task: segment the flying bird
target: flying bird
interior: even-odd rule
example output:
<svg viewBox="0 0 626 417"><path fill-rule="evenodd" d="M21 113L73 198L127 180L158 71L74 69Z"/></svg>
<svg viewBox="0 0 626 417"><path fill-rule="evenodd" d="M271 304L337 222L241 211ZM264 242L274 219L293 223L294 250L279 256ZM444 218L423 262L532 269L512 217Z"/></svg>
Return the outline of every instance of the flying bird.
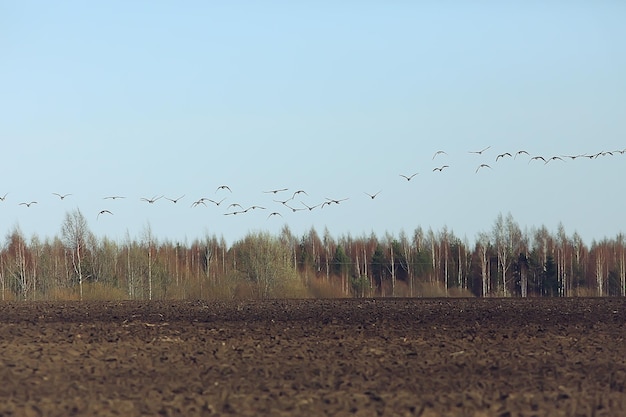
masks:
<svg viewBox="0 0 626 417"><path fill-rule="evenodd" d="M545 164L546 160L543 156L535 156L531 158L530 159L528 163L532 162L534 160L540 160L544 161Z"/></svg>
<svg viewBox="0 0 626 417"><path fill-rule="evenodd" d="M283 201L279 200L272 200L279 203L280 203L284 205L287 205L287 202L291 201L294 198L291 198Z"/></svg>
<svg viewBox="0 0 626 417"><path fill-rule="evenodd" d="M514 159L516 159L517 155L524 154L528 155L529 157L530 155L527 151L523 150L518 150L520 151L517 151L514 157Z"/></svg>
<svg viewBox="0 0 626 417"><path fill-rule="evenodd" d="M301 201L301 205L302 204L310 211L319 206L320 206L321 203L313 206L309 206L305 204L305 203Z"/></svg>
<svg viewBox="0 0 626 417"><path fill-rule="evenodd" d="M243 211L243 208L240 204L236 203L232 203L226 208L229 209L232 207L235 208L233 207L238 207L242 209Z"/></svg>
<svg viewBox="0 0 626 417"><path fill-rule="evenodd" d="M374 194L370 194L366 192L363 192L367 195L372 199L373 199L383 190L381 190L379 191Z"/></svg>
<svg viewBox="0 0 626 417"><path fill-rule="evenodd" d="M435 157L440 154L444 154L447 155L447 153L445 151L441 150L440 150L436 152L435 153L432 158L434 160Z"/></svg>
<svg viewBox="0 0 626 417"><path fill-rule="evenodd" d="M488 164L482 164L480 165L479 165L475 172L478 173L479 170L484 167L492 169L491 168Z"/></svg>
<svg viewBox="0 0 626 417"><path fill-rule="evenodd" d="M219 201L217 201L210 199L206 198L202 198L199 200L204 201L208 201L215 204L217 206L218 206L227 198L223 198Z"/></svg>
<svg viewBox="0 0 626 417"><path fill-rule="evenodd" d="M283 217L280 213L276 212L273 212L269 214L267 218L268 219L273 216L278 216Z"/></svg>
<svg viewBox="0 0 626 417"><path fill-rule="evenodd" d="M439 172L443 171L443 169L450 167L447 165L442 165L444 166L434 168L432 171L434 172L435 171L439 171Z"/></svg>
<svg viewBox="0 0 626 417"><path fill-rule="evenodd" d="M264 191L264 193L271 193L275 194L279 192L286 191L289 189L287 188L282 188L280 189L276 189L272 190Z"/></svg>
<svg viewBox="0 0 626 417"><path fill-rule="evenodd" d="M296 195L300 194L304 194L308 196L308 194L303 190L297 190L299 191L295 191L292 196L292 199L294 199Z"/></svg>
<svg viewBox="0 0 626 417"><path fill-rule="evenodd" d="M33 204L38 204L38 202L36 201L32 201L30 202L23 202L18 204L21 205L26 205L24 206L29 207Z"/></svg>
<svg viewBox="0 0 626 417"><path fill-rule="evenodd" d="M107 210L102 210L98 213L97 220L101 214L108 214L113 215L113 213L111 211Z"/></svg>
<svg viewBox="0 0 626 417"><path fill-rule="evenodd" d="M191 208L192 206L192 208L197 206L201 204L206 206L206 202L205 204L204 199L200 199L192 203Z"/></svg>
<svg viewBox="0 0 626 417"><path fill-rule="evenodd" d="M340 202L348 200L350 198L336 199L327 198L325 199L328 200L329 205L331 203L339 204Z"/></svg>
<svg viewBox="0 0 626 417"><path fill-rule="evenodd" d="M510 153L506 152L498 155L497 154L496 161L497 162L499 158L504 158L506 156L511 157L512 155Z"/></svg>
<svg viewBox="0 0 626 417"><path fill-rule="evenodd" d="M550 162L550 161L557 160L564 161L561 157L557 156L554 156L552 157L547 160L546 159L544 165Z"/></svg>
<svg viewBox="0 0 626 417"><path fill-rule="evenodd" d="M0 201L5 201L6 198L8 194L9 193L5 193L4 196L0 197Z"/></svg>
<svg viewBox="0 0 626 417"><path fill-rule="evenodd" d="M63 200L68 196L73 195L71 194L66 194L62 195L58 193L52 193L52 194L57 196L62 200Z"/></svg>
<svg viewBox="0 0 626 417"><path fill-rule="evenodd" d="M479 151L469 151L469 153L479 154L480 155L484 152L490 148L490 146L487 147Z"/></svg>
<svg viewBox="0 0 626 417"><path fill-rule="evenodd" d="M142 201L145 201L151 204L152 204L163 197L164 196L157 197L155 196L150 199L148 198L141 198Z"/></svg>
<svg viewBox="0 0 626 417"><path fill-rule="evenodd" d="M183 195L175 199L171 199L167 197L164 198L174 203L176 203L186 195Z"/></svg>
<svg viewBox="0 0 626 417"><path fill-rule="evenodd" d="M414 174L408 176L406 175L400 174L398 175L404 178L408 181L409 181L414 177L417 175L418 175L418 173L414 173Z"/></svg>
<svg viewBox="0 0 626 417"><path fill-rule="evenodd" d="M306 210L306 208L295 208L288 205L284 205L288 208L293 211L293 212Z"/></svg>
<svg viewBox="0 0 626 417"><path fill-rule="evenodd" d="M229 186L225 185L220 185L222 186L217 187L216 192L222 189L226 189L232 193L232 191Z"/></svg>
<svg viewBox="0 0 626 417"><path fill-rule="evenodd" d="M102 198L105 199L111 199L113 200L127 198L123 196L119 196L115 195L117 196L109 196Z"/></svg>

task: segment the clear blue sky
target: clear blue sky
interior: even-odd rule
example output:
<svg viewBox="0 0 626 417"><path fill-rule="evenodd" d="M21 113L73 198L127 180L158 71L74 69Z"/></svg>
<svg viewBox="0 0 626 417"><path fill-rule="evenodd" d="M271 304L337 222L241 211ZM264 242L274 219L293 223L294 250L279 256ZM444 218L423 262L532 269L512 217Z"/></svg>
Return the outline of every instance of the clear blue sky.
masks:
<svg viewBox="0 0 626 417"><path fill-rule="evenodd" d="M213 233L231 242L251 231L266 230L277 234L286 223L297 236L314 227L321 235L327 226L332 236L411 233L418 226L438 232L444 227L472 243L480 231L491 231L497 215L511 213L523 230L544 225L553 232L561 221L569 235L577 231L586 243L624 231L626 153L545 163L523 154L494 160L499 153L527 150L532 157L588 154L626 149L626 2L610 1L498 2L339 2L79 1L0 1L0 198L0 232L6 234L18 225L26 236L58 236L66 212L80 208L96 236L140 238L148 224L157 238L187 242ZM287 204L295 208L346 198L341 204L294 212L272 199L285 200L299 189L306 190ZM225 217L230 203L268 208ZM226 200L220 205L190 207L200 197ZM152 205L139 198L186 196L175 204L163 198ZM275 195L262 192L279 188L290 189ZM102 200L111 194L127 197L119 200ZM420 173L408 182L399 175ZM19 203L33 200L39 203L28 208ZM51 193L72 194L62 201ZM450 166L439 173L431 170L444 164ZM96 217L105 208L114 214ZM490 147L481 155L468 153ZM381 191L374 200L365 195ZM233 191L216 190L226 184Z"/></svg>

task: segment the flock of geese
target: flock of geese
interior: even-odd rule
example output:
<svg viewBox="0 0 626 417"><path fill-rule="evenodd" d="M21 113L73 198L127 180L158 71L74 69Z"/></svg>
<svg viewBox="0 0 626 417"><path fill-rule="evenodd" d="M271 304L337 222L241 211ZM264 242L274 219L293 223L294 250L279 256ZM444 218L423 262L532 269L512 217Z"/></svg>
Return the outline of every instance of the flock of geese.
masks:
<svg viewBox="0 0 626 417"><path fill-rule="evenodd" d="M529 152L525 150L519 150L513 153L507 152L497 154L494 162L497 162L501 159L507 158L517 159L518 156L523 155L529 156L528 164L534 161L543 161L544 166L552 161L566 161L567 159L574 160L578 158L583 158L594 159L608 155L612 156L626 153L626 147L625 149L610 151L605 151L589 154L567 155L562 155L547 157L539 155L531 157ZM398 174L408 182L420 173L417 172L409 174ZM476 173L485 168L492 169L491 165L483 162L478 165L474 173ZM482 155L492 147L488 146L480 150L472 151L467 152L471 154ZM441 172L445 169L450 167L449 165L446 164L432 168L432 172ZM449 154L443 150L437 150L431 158L433 160L439 156L445 156Z"/></svg>
<svg viewBox="0 0 626 417"><path fill-rule="evenodd" d="M310 206L299 198L309 195L304 189L299 189L292 192L287 188L278 188L262 191L273 197L272 201L293 212L320 209L333 205L337 205L350 198L327 198ZM625 155L626 148L619 150L599 152L588 154L544 156L540 155L533 156L525 150L519 150L515 152L505 152L496 155L493 163L497 163L502 159L509 158L516 159L524 155L528 158L528 164L540 161L545 165L555 161L563 162L580 158L595 159L607 156ZM229 185L220 185L215 190L214 194L220 197L202 197L192 202L190 207L195 208L201 206L207 207L211 205L218 207L224 204L226 208L225 216L234 216L258 210L269 210L267 206L255 205L245 207L238 203L231 203L227 206L223 203L229 199L220 194L225 192L233 193ZM174 204L178 204L185 196L184 194L174 198L163 195L155 195L151 197L141 197L140 200L148 204L154 204L163 199L169 201ZM438 158L445 158L449 154L444 150L437 150L431 158L432 162ZM399 174L407 183L417 176L419 171L407 174ZM481 162L475 170L476 174L485 169L493 169L489 163ZM112 216L114 213L108 209L103 209L97 212L97 220L103 215ZM492 146L488 146L482 149L474 151L467 151L471 154L484 155ZM128 198L121 195L110 195L103 197L103 200L116 200ZM432 168L432 172L442 172L451 166L444 164ZM37 200L19 202L18 204L27 208L37 204ZM373 200L384 190L379 190L373 193L363 192L369 199ZM74 194L68 193L64 194L56 193L51 193L62 201ZM269 219L275 216L283 217L279 211L271 211L265 219ZM5 193L0 199L0 203L4 203L10 193ZM283 195L285 199L280 199Z"/></svg>
<svg viewBox="0 0 626 417"><path fill-rule="evenodd" d="M283 200L273 200L274 202L279 203L293 212L308 210L310 211L318 207L323 208L328 205L337 204L349 199L347 198L336 199L334 198L328 198L324 201L311 206L301 201L302 207L294 207L289 204L296 200L297 195L309 195L305 190L299 189L292 193L290 198ZM223 213L226 217L246 213L253 210L267 210L266 206L254 205L244 208L240 203L232 203L227 206L227 212ZM221 199L205 197L201 197L191 203L191 208L202 206L208 207L209 203L219 207L228 197L222 197ZM186 196L184 194L175 198L171 198L164 195L157 195L150 197L142 197L138 199L149 204L153 204L162 199L169 201L176 204ZM126 196L118 195L103 196L103 200L117 200L126 199ZM264 193L278 194L288 191L288 188L282 188L264 191ZM114 215L112 211L107 209L103 209L97 212L96 220L102 215ZM217 195L222 189L232 193L231 187L225 185L221 185L214 191ZM18 203L18 205L28 207L40 203L34 200L32 201ZM52 193L61 200L73 195L70 193L66 194ZM268 219L274 216L282 216L281 212L273 211L266 217ZM6 193L0 197L0 202L5 202L9 193ZM368 194L373 200L380 191L375 194Z"/></svg>

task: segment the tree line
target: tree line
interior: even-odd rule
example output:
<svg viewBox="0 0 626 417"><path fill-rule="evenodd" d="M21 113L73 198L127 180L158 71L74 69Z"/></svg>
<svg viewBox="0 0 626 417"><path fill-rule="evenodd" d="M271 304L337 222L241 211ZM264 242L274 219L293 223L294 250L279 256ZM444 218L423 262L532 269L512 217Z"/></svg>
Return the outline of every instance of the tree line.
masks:
<svg viewBox="0 0 626 417"><path fill-rule="evenodd" d="M626 244L623 233L586 245L577 233L568 235L560 224L555 234L543 226L523 232L511 214L498 216L489 231L479 233L472 245L445 227L439 231L416 229L410 234L333 237L326 228L321 235L313 228L302 236L295 236L286 225L277 236L264 231L251 233L230 245L222 238L207 235L190 243L155 239L148 223L139 237L127 236L120 241L96 237L90 230L81 210L66 213L59 235L42 240L36 235L27 239L17 225L8 233L0 250L0 295L2 300L171 299L195 299L317 297L421 297L444 296L513 297L626 296Z"/></svg>

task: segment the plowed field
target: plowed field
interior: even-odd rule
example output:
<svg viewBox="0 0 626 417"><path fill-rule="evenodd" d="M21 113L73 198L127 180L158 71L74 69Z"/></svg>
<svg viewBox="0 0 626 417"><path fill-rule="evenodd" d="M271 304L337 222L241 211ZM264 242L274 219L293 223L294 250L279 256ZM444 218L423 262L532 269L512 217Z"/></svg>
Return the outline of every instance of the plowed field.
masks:
<svg viewBox="0 0 626 417"><path fill-rule="evenodd" d="M626 330L626 299L378 299L374 300L297 300L226 302L142 302L0 303L0 416L142 415L343 416L626 416Z"/></svg>

